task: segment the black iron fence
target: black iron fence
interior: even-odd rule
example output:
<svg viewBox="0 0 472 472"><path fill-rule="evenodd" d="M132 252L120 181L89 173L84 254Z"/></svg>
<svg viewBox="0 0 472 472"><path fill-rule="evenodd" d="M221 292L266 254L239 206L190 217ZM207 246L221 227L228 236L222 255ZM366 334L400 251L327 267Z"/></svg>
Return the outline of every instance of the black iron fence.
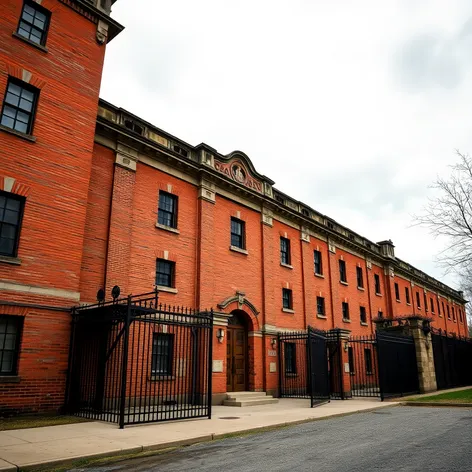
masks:
<svg viewBox="0 0 472 472"><path fill-rule="evenodd" d="M279 351L279 388L281 397L300 398L310 399L312 407L328 401L330 396L327 353L327 341L325 333L309 327L307 331L303 332L279 333L278 337Z"/></svg>
<svg viewBox="0 0 472 472"><path fill-rule="evenodd" d="M438 389L444 389L462 386L472 385L472 340L448 335L442 331L433 329L431 334L437 386Z"/></svg>
<svg viewBox="0 0 472 472"><path fill-rule="evenodd" d="M348 346L348 355L350 382L350 394L354 397L380 397L381 393L379 379L379 373L377 339L375 335L351 337Z"/></svg>
<svg viewBox="0 0 472 472"><path fill-rule="evenodd" d="M114 300L110 302L75 308L73 312L68 380L65 410L80 417L119 423L120 427L131 424L211 416L211 377L213 313L159 304L156 292Z"/></svg>

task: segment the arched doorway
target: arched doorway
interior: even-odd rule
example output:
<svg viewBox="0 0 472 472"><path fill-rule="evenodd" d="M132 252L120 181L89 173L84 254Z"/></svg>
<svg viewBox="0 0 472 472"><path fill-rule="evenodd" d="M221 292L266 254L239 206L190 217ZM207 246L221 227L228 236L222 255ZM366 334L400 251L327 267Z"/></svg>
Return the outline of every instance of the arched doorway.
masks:
<svg viewBox="0 0 472 472"><path fill-rule="evenodd" d="M248 369L249 365L248 354L248 323L247 316L242 310L234 310L228 321L227 338L227 392L247 391L248 387Z"/></svg>

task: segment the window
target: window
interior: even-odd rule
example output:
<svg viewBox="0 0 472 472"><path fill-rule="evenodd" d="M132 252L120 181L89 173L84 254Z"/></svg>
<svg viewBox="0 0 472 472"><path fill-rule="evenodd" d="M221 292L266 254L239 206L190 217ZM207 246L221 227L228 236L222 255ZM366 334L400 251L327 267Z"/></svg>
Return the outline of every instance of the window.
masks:
<svg viewBox="0 0 472 472"><path fill-rule="evenodd" d="M410 295L409 288L407 287L405 287L405 294L406 302L409 306L410 302L411 304L410 299Z"/></svg>
<svg viewBox="0 0 472 472"><path fill-rule="evenodd" d="M280 239L280 251L281 263L283 264L290 265L291 258L290 255L290 240L286 238L282 237Z"/></svg>
<svg viewBox="0 0 472 472"><path fill-rule="evenodd" d="M24 4L17 32L21 36L39 45L45 45L49 23L50 16L50 12L31 0L26 0Z"/></svg>
<svg viewBox="0 0 472 472"><path fill-rule="evenodd" d="M399 287L398 283L396 283L394 284L395 292L395 296L397 301L400 301L400 296Z"/></svg>
<svg viewBox="0 0 472 472"><path fill-rule="evenodd" d="M418 309L421 309L420 295L419 292L415 292L416 294L416 300Z"/></svg>
<svg viewBox="0 0 472 472"><path fill-rule="evenodd" d="M445 309L444 302L442 302L442 313L445 314L446 313Z"/></svg>
<svg viewBox="0 0 472 472"><path fill-rule="evenodd" d="M425 293L424 294L424 301L425 311L427 312L428 310L427 297Z"/></svg>
<svg viewBox="0 0 472 472"><path fill-rule="evenodd" d="M355 373L354 362L354 356L353 349L354 348L350 347L348 349L349 368L350 373L353 374Z"/></svg>
<svg viewBox="0 0 472 472"><path fill-rule="evenodd" d="M17 252L24 204L24 199L13 194L0 191L0 255L12 257L17 257Z"/></svg>
<svg viewBox="0 0 472 472"><path fill-rule="evenodd" d="M439 299L437 299L437 307L439 316L441 316L441 309Z"/></svg>
<svg viewBox="0 0 472 472"><path fill-rule="evenodd" d="M320 251L316 250L314 252L314 268L315 274L322 275L323 273L322 259L322 255Z"/></svg>
<svg viewBox="0 0 472 472"><path fill-rule="evenodd" d="M456 321L456 318L455 309L456 308L452 307L452 316L454 321Z"/></svg>
<svg viewBox="0 0 472 472"><path fill-rule="evenodd" d="M432 297L430 297L430 302L431 312L434 313L434 302Z"/></svg>
<svg viewBox="0 0 472 472"><path fill-rule="evenodd" d="M364 287L363 280L363 272L361 267L356 267L357 277L357 286L358 288L362 288Z"/></svg>
<svg viewBox="0 0 472 472"><path fill-rule="evenodd" d="M374 274L375 286L375 293L379 295L380 294L381 294L380 282L380 278L378 274Z"/></svg>
<svg viewBox="0 0 472 472"><path fill-rule="evenodd" d="M450 319L451 319L450 312L450 308L448 304L447 307L447 318Z"/></svg>
<svg viewBox="0 0 472 472"><path fill-rule="evenodd" d="M236 247L241 249L245 249L245 223L237 218L231 217L231 246Z"/></svg>
<svg viewBox="0 0 472 472"><path fill-rule="evenodd" d="M365 361L365 369L367 374L372 374L372 365L373 367L372 360L372 353L371 349L366 348L364 349Z"/></svg>
<svg viewBox="0 0 472 472"><path fill-rule="evenodd" d="M360 309L360 322L365 324L367 323L366 308L363 306L361 306Z"/></svg>
<svg viewBox="0 0 472 472"><path fill-rule="evenodd" d="M317 296L317 314L323 316L325 316L325 301L324 297Z"/></svg>
<svg viewBox="0 0 472 472"><path fill-rule="evenodd" d="M378 312L378 319L383 319L383 313L380 309Z"/></svg>
<svg viewBox="0 0 472 472"><path fill-rule="evenodd" d="M173 262L161 259L157 259L156 270L156 285L159 286L170 287L174 287L174 283L175 263Z"/></svg>
<svg viewBox="0 0 472 472"><path fill-rule="evenodd" d="M292 290L284 288L282 289L283 307L283 308L288 309L292 309L293 305L292 296Z"/></svg>
<svg viewBox="0 0 472 472"><path fill-rule="evenodd" d="M177 228L177 215L178 197L163 191L159 191L158 223L168 227Z"/></svg>
<svg viewBox="0 0 472 472"><path fill-rule="evenodd" d="M153 338L151 371L153 375L172 375L173 367L173 355L174 335L172 334L154 333Z"/></svg>
<svg viewBox="0 0 472 472"><path fill-rule="evenodd" d="M15 79L10 78L8 82L2 110L1 119L0 124L5 127L25 134L31 134L33 125L37 99L39 94L39 90L25 83Z"/></svg>
<svg viewBox="0 0 472 472"><path fill-rule="evenodd" d="M23 319L23 318L16 316L0 316L0 375L17 375L17 369L19 349L19 344Z"/></svg>
<svg viewBox="0 0 472 472"><path fill-rule="evenodd" d="M296 344L292 342L286 342L284 348L284 355L285 369L285 373L290 374L296 374Z"/></svg>
<svg viewBox="0 0 472 472"><path fill-rule="evenodd" d="M349 310L349 306L347 302L342 302L342 314L343 320L350 320Z"/></svg>
<svg viewBox="0 0 472 472"><path fill-rule="evenodd" d="M458 309L459 313L459 319L461 323L463 322L462 311L461 309Z"/></svg>
<svg viewBox="0 0 472 472"><path fill-rule="evenodd" d="M339 267L340 277L340 281L344 283L347 283L346 264L344 260L339 260Z"/></svg>

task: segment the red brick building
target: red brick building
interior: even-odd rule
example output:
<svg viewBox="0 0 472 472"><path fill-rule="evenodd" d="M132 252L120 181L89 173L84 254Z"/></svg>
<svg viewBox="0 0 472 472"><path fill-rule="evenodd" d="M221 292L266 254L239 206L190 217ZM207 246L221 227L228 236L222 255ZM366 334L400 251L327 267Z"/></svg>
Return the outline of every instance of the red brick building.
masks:
<svg viewBox="0 0 472 472"><path fill-rule="evenodd" d="M468 335L463 295L395 257L392 241L375 243L275 189L270 178L259 174L248 156L238 150L225 157L206 144L193 146L98 98L106 43L123 29L109 15L111 2L90 0L8 0L0 21L0 90L2 94L0 198L0 412L58 409L63 405L68 354L71 306L94 302L99 287L108 294L118 284L123 294L149 292L157 285L162 303L216 309L214 332L220 335L213 348L213 398L218 403L227 391L242 390L277 391L278 374L272 339L278 331L303 330L309 325L324 330L340 327L361 335L374 332L373 318L419 314L431 317L433 326L463 336Z"/></svg>

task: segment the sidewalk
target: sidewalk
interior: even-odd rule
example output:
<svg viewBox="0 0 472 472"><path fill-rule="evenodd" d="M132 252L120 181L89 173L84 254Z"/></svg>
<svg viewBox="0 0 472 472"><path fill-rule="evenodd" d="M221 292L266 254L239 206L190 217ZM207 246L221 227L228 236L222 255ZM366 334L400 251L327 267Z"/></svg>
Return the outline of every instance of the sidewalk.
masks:
<svg viewBox="0 0 472 472"><path fill-rule="evenodd" d="M214 406L211 420L200 419L134 426L130 426L120 430L116 424L93 422L0 432L0 471L16 471L18 467L27 468L71 462L77 459L135 453L217 439L230 434L348 414L396 405L396 402L381 402L376 399L359 399L333 402L311 409L308 400L290 399L281 399L278 404L266 405L246 408Z"/></svg>

